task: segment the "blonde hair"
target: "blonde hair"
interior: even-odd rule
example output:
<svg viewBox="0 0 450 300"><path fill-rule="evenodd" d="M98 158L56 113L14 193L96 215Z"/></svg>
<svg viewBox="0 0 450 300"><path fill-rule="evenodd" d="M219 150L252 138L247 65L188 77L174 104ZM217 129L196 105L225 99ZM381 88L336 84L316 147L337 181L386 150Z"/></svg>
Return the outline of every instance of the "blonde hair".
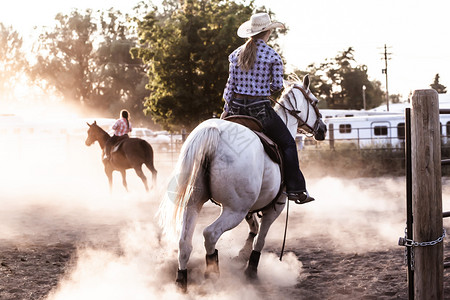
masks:
<svg viewBox="0 0 450 300"><path fill-rule="evenodd" d="M247 41L241 50L238 59L238 65L242 70L247 72L248 71L252 68L256 60L257 49L256 40L262 38L266 35L269 30L267 30L253 36L247 40Z"/></svg>

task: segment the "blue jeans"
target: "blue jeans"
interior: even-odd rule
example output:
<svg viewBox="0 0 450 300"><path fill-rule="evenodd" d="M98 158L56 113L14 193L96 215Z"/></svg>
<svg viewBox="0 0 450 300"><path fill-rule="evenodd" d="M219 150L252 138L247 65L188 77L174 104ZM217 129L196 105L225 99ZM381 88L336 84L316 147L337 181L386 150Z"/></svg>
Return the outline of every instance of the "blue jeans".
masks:
<svg viewBox="0 0 450 300"><path fill-rule="evenodd" d="M285 124L272 108L269 100L265 98L255 100L255 99L250 100L232 99L228 115L248 115L256 118L263 124L263 132L277 144L283 157L284 180L287 192L301 192L306 191L306 184L305 179L299 167L299 163L297 149L295 141Z"/></svg>

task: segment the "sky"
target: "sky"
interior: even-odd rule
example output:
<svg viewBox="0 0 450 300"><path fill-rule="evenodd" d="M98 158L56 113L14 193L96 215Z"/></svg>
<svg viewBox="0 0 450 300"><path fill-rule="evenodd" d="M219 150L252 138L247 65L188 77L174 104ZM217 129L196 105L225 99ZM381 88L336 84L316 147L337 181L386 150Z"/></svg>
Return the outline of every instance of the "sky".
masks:
<svg viewBox="0 0 450 300"><path fill-rule="evenodd" d="M382 71L385 67L383 58L384 44L390 54L388 62L388 86L389 94L401 94L405 101L411 92L417 89L427 89L433 81L436 74L440 74L440 83L450 88L450 26L446 20L450 5L447 0L431 0L427 1L411 0L318 0L311 1L284 0L255 0L257 6L264 5L274 12L277 20L286 24L289 29L289 33L278 41L282 48L287 61L286 70L290 71L296 68L304 70L311 63L319 64L338 55L342 51L352 46L357 64L367 65L370 80L379 80L382 84L382 88L386 89L386 78ZM60 12L67 13L74 8L83 9L90 8L95 10L113 8L129 13L139 0L39 0L18 0L10 1L2 0L0 7L0 22L15 29L24 35L24 40L35 28L52 24L55 15Z"/></svg>

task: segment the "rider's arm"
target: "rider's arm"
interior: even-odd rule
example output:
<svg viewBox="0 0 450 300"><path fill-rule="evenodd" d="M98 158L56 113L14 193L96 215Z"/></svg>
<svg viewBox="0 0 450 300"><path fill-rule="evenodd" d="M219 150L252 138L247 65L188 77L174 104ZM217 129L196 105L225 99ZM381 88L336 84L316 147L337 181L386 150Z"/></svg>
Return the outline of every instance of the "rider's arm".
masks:
<svg viewBox="0 0 450 300"><path fill-rule="evenodd" d="M224 109L225 112L228 112L229 108L229 105L234 93L234 91L236 84L236 79L234 75L234 71L235 65L237 62L236 54L236 50L228 57L229 63L229 76L224 90L223 99L225 100Z"/></svg>
<svg viewBox="0 0 450 300"><path fill-rule="evenodd" d="M117 130L119 126L119 121L121 120L117 120L112 127L113 130Z"/></svg>
<svg viewBox="0 0 450 300"><path fill-rule="evenodd" d="M283 63L280 56L276 53L275 52L274 58L271 65L272 77L272 79L270 85L270 89L272 93L277 92L283 89L283 78L284 68Z"/></svg>

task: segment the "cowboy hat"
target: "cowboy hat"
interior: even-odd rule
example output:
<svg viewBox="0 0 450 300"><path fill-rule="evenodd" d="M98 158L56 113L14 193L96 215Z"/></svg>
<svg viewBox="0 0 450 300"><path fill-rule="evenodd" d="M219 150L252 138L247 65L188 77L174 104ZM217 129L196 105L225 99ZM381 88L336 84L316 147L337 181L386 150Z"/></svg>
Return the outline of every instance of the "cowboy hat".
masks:
<svg viewBox="0 0 450 300"><path fill-rule="evenodd" d="M259 33L270 29L279 28L283 28L285 27L282 23L278 22L272 22L269 15L266 13L258 13L251 16L250 20L245 22L238 28L237 35L242 38L247 38L255 35Z"/></svg>

